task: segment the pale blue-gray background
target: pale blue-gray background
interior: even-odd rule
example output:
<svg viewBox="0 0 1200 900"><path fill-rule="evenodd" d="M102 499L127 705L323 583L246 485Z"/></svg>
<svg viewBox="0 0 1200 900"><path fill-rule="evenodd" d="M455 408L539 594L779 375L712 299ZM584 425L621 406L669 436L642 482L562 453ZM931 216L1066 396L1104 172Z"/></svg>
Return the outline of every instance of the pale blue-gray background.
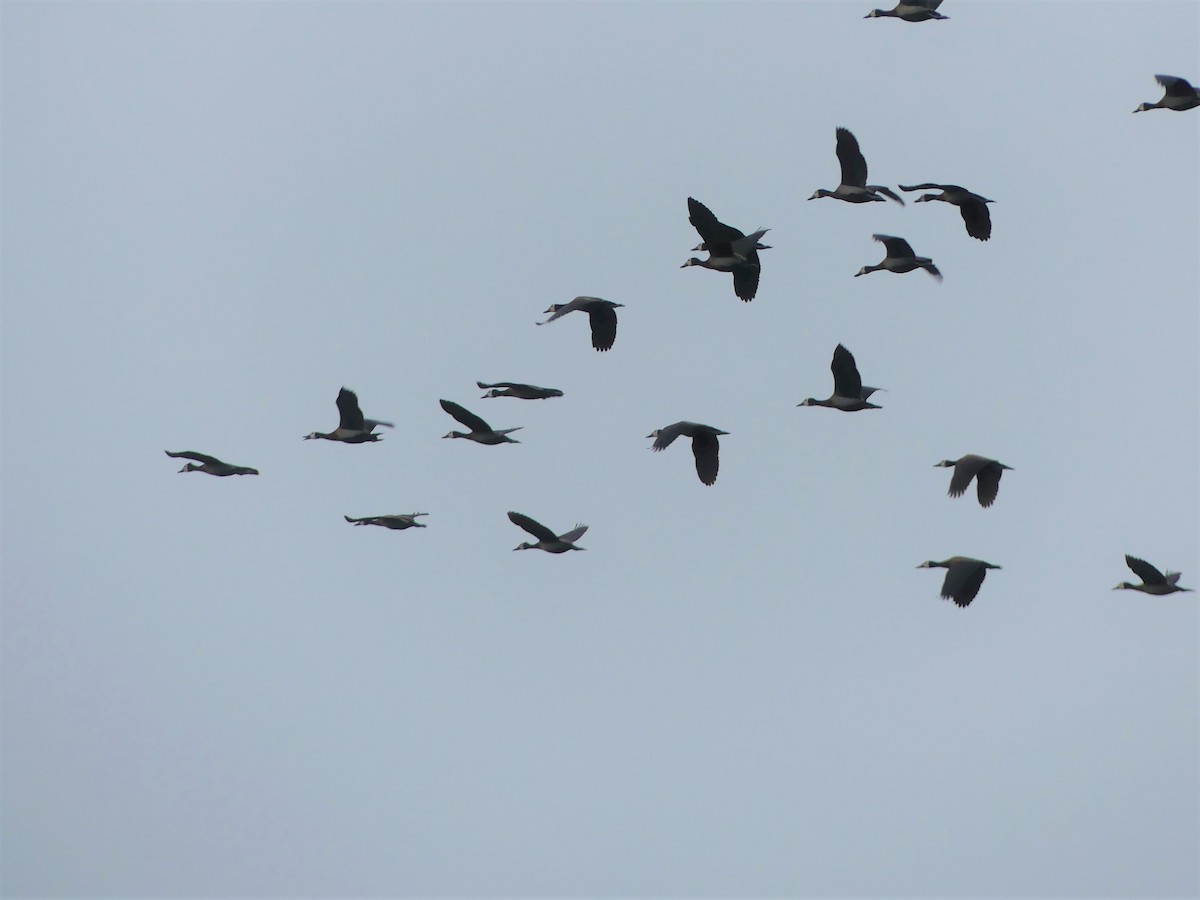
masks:
<svg viewBox="0 0 1200 900"><path fill-rule="evenodd" d="M1196 597L1112 593L1132 552L1198 586L1199 111L1131 114L1161 71L1200 80L1200 4L946 2L946 22L866 21L864 3L3 3L3 353L2 884L6 895L728 894L1193 895L1200 891L1200 678ZM954 181L995 199L993 240L972 241L953 207L805 201L838 181L834 127L856 132L876 183ZM741 229L771 226L758 299L738 303L727 275L679 267L698 238L685 217L689 194ZM849 346L886 409L851 415L794 405L830 392L829 357L839 340ZM682 417L723 427L720 481L703 488L684 444L652 455L644 435ZM944 496L950 473L931 464L973 451L1011 464L993 509ZM536 329L544 308L584 292L625 303L613 352L593 353L582 314ZM340 386L357 390L366 414L398 423L374 446L300 441L334 425ZM1002 564L965 611L937 598L943 573L913 568L956 553ZM438 439L453 426L437 398L457 399L499 427L524 425L519 446L488 447ZM586 521L585 554L516 553L515 508L562 530ZM884 255L872 232L903 234L946 275L851 275ZM162 449L195 449L263 470L257 479L181 475ZM567 392L552 401L479 400L474 380L528 380ZM428 510L428 530L353 529L341 516Z"/></svg>

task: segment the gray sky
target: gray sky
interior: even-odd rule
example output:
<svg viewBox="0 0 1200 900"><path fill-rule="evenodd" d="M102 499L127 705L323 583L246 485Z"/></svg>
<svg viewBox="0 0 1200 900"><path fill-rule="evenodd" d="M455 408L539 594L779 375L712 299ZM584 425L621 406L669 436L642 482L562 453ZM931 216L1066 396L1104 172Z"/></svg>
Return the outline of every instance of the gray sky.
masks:
<svg viewBox="0 0 1200 900"><path fill-rule="evenodd" d="M1155 72L1200 79L1200 4L946 1L946 22L864 21L865 3L3 3L2 28L3 339L2 883L5 895L1194 895L1200 891L1200 618L1195 597L1111 592L1132 552L1200 587L1199 111L1130 113L1161 94ZM857 134L875 183L956 182L994 199L992 241L973 241L950 206L805 202L838 182L834 127ZM698 238L685 213L689 194L741 229L770 226L758 298L739 303L728 275L679 267ZM854 351L865 382L886 387L881 411L848 414L794 405L831 392L830 355L839 341ZM717 485L701 486L684 443L654 455L644 435L682 418L724 428ZM993 509L945 496L950 473L932 464L971 451L1011 464ZM625 303L613 351L593 353L582 313L537 329L543 309L582 293ZM398 422L379 444L349 446L300 439L334 427L340 386L356 389L366 415ZM965 611L937 598L943 574L914 566L958 553L1000 564ZM511 553L526 536L504 517L515 508L560 531L585 521L584 554ZM440 397L459 401L498 427L525 426L512 447L449 441ZM852 274L884 255L872 232L903 235L946 275ZM204 451L263 471L258 479L179 475L163 449ZM480 400L475 379L527 381L564 390L562 400ZM426 530L351 529L341 516L429 511Z"/></svg>

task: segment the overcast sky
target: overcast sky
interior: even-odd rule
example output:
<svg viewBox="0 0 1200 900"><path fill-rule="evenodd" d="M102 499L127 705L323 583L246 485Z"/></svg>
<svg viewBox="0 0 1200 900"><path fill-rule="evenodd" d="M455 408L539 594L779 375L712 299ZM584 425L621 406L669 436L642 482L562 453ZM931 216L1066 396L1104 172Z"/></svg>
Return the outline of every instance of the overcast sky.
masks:
<svg viewBox="0 0 1200 900"><path fill-rule="evenodd" d="M1200 588L1200 177L1200 110L1131 112L1162 95L1156 72L1200 80L1200 3L944 2L945 22L864 19L871 3L8 3L1 8L3 551L0 889L8 896L525 895L1196 895L1200 890L1200 624L1196 596L1113 592L1131 552ZM971 240L953 206L805 199L838 183L835 127L857 135L875 183L956 182L995 200L991 241ZM681 265L700 238L686 220L689 195L741 230L770 227L757 299L738 302L729 275ZM651 454L645 434L683 418L723 428L718 482L702 486L685 441ZM972 452L1010 464L993 508L945 496L950 473L932 464ZM843 342L884 409L850 414L795 404L831 393L830 356ZM543 309L583 293L622 303L614 349L594 353L581 312L538 329ZM397 422L378 444L300 440L336 426L339 387L355 389L368 416ZM955 554L998 563L968 609L938 599L943 572L915 566ZM456 400L522 440L495 448L452 439L438 398ZM560 532L586 522L582 553L511 552L527 536L505 518L514 509ZM903 235L945 275L854 272L884 257L872 233ZM262 470L257 478L182 474L162 450L195 450ZM560 400L480 399L474 381L519 380L564 390ZM351 528L341 517L428 511L427 529Z"/></svg>

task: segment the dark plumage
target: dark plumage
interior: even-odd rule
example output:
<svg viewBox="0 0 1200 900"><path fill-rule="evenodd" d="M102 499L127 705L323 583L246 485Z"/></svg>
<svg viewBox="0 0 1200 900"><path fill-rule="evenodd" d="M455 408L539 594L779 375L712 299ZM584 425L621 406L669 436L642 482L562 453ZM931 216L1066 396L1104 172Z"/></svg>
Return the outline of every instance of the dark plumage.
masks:
<svg viewBox="0 0 1200 900"><path fill-rule="evenodd" d="M933 467L954 467L948 493L952 497L960 497L965 493L972 479L976 479L978 503L985 508L990 507L996 499L1002 472L1012 468L993 459L969 453L956 460L942 460Z"/></svg>
<svg viewBox="0 0 1200 900"><path fill-rule="evenodd" d="M617 316L614 309L624 305L599 298L587 296L578 296L568 303L551 305L545 312L553 314L547 320L535 324L542 325L547 324L569 313L579 310L586 311L589 317L592 337L592 345L598 351L608 351L615 342L617 327Z"/></svg>
<svg viewBox="0 0 1200 900"><path fill-rule="evenodd" d="M339 427L330 433L313 432L305 436L304 440L315 439L322 439L347 443L355 443L374 442L380 440L380 436L372 433L376 426L394 427L392 423L364 418L355 393L343 387L339 392L336 402L339 413Z"/></svg>
<svg viewBox="0 0 1200 900"><path fill-rule="evenodd" d="M849 412L882 408L866 401L872 394L881 389L873 387L863 387L854 356L840 343L835 349L830 367L834 378L834 392L827 400L819 400L810 397L801 402L797 406L821 406Z"/></svg>
<svg viewBox="0 0 1200 900"><path fill-rule="evenodd" d="M558 389L545 388L527 384L504 382L490 384L476 381L478 388L488 390L481 398L512 397L523 399L543 399L563 396L563 392Z"/></svg>
<svg viewBox="0 0 1200 900"><path fill-rule="evenodd" d="M424 528L428 526L416 521L416 517L429 515L426 513L419 512L410 514L393 514L355 518L344 516L346 521L356 526L375 525L394 530L403 530L412 527Z"/></svg>
<svg viewBox="0 0 1200 900"><path fill-rule="evenodd" d="M942 20L950 18L935 11L943 0L900 0L897 6L890 10L874 9L863 18L880 17L895 17L907 22L919 22L929 20Z"/></svg>
<svg viewBox="0 0 1200 900"><path fill-rule="evenodd" d="M196 471L220 477L235 475L259 475L259 470L250 467L240 466L226 463L212 456L192 451L163 451L170 457L191 459L202 464L187 463L179 471L180 473Z"/></svg>
<svg viewBox="0 0 1200 900"><path fill-rule="evenodd" d="M938 282L942 282L942 275L930 258L916 256L908 242L903 238L879 234L873 234L873 239L884 244L886 249L886 255L879 265L864 266L856 273L855 277L881 270L886 270L896 273L906 273L918 268L926 269Z"/></svg>
<svg viewBox="0 0 1200 900"><path fill-rule="evenodd" d="M470 412L460 405L442 398L439 402L443 410L469 429L468 434L454 430L443 436L445 438L464 438L486 445L494 445L508 442L517 443L520 442L507 436L511 433L520 429L524 426L498 430L494 429L480 417Z"/></svg>
<svg viewBox="0 0 1200 900"><path fill-rule="evenodd" d="M966 607L977 596L988 569L998 569L1002 567L976 559L958 556L942 561L926 561L917 568L928 568L939 567L948 569L941 590L941 598L953 600L958 607Z"/></svg>
<svg viewBox="0 0 1200 900"><path fill-rule="evenodd" d="M987 204L994 202L957 185L946 185L931 183L924 183L910 186L898 185L902 191L931 190L941 190L942 194L923 194L915 202L943 201L958 207L969 235L983 242L991 237L992 225Z"/></svg>
<svg viewBox="0 0 1200 900"><path fill-rule="evenodd" d="M1121 589L1134 590L1153 595L1165 595L1177 592L1193 591L1192 589L1180 587L1177 583L1180 577L1180 572L1162 572L1152 565L1142 559L1126 554L1125 559L1127 566L1142 580L1142 584L1133 584L1126 582L1119 583L1113 590Z"/></svg>
<svg viewBox="0 0 1200 900"><path fill-rule="evenodd" d="M536 538L536 543L523 542L513 550L537 549L556 554L572 550L587 550L574 544L588 529L587 525L577 524L574 529L558 536L545 526L533 519L521 513L510 511L506 514L512 522Z"/></svg>
<svg viewBox="0 0 1200 900"><path fill-rule="evenodd" d="M656 452L663 450L682 434L691 438L697 474L704 485L713 485L717 477L719 466L719 448L718 435L724 435L728 433L711 426L685 421L681 421L654 431L646 437L655 439L651 449Z"/></svg>
<svg viewBox="0 0 1200 900"><path fill-rule="evenodd" d="M732 273L736 297L749 303L756 296L761 270L761 265L758 250L760 246L759 239L770 229L760 229L748 235L733 227L720 222L710 209L690 196L687 201L689 213L689 220L703 239L701 246L709 253L708 259L690 258L680 267L699 266L718 271Z"/></svg>
<svg viewBox="0 0 1200 900"><path fill-rule="evenodd" d="M1200 106L1200 91L1195 88L1185 79L1179 77L1166 75L1155 75L1156 80L1164 89L1164 95L1162 99L1156 102L1143 102L1133 111L1136 112L1159 108L1177 111L1182 111Z"/></svg>
<svg viewBox="0 0 1200 900"><path fill-rule="evenodd" d="M886 202L883 195L904 206L904 200L888 188L880 185L867 185L868 170L865 158L861 152L856 137L848 130L839 126L836 130L836 152L841 168L841 181L835 190L818 189L808 199L817 199L823 197L831 197L851 203L878 202Z"/></svg>

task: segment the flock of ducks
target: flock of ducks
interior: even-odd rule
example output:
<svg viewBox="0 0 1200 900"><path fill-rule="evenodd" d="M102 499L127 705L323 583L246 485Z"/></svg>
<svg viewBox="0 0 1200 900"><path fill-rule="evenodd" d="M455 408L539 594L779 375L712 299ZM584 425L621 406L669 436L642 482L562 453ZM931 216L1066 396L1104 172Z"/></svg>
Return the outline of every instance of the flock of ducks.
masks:
<svg viewBox="0 0 1200 900"><path fill-rule="evenodd" d="M732 275L735 296L747 303L756 297L761 273L760 251L772 249L760 241L770 229L760 228L748 233L721 222L708 207L693 197L687 198L688 220L702 239L692 252L707 252L706 258L690 257L681 268L698 267ZM818 189L807 199L832 198L855 204L892 201L904 206L904 199L885 185L868 184L868 167L856 137L841 126L834 131L842 178L834 190ZM719 470L719 437L729 433L708 424L682 421L651 431L652 451L663 451L682 436L690 439L697 477L706 487L715 484ZM820 406L848 413L882 408L868 399L882 388L864 386L853 353L838 343L832 357L833 393L826 399L806 398L798 406ZM953 469L947 496L962 497L974 479L979 506L989 508L996 502L1002 473L1012 467L988 457L969 453L957 459L944 459L934 466ZM922 194L915 202L941 201L958 207L969 237L987 242L993 230L987 198L958 185L928 183L898 186L902 192L941 191ZM927 560L917 568L946 568L940 596L966 608L977 595L989 570L1002 567L979 559L957 555L941 561ZM364 417L356 394L343 386L335 399L340 418L336 429L327 433L315 431L303 437L352 444L379 442L378 428L395 428L393 423ZM577 310L588 314L593 349L607 353L616 341L618 303L591 296L578 296L567 303L550 305L543 326ZM878 265L864 265L854 277L882 270L900 274L922 268L940 283L942 276L930 257L917 256L905 238L875 233L872 238L884 245L887 254ZM469 440L486 446L520 442L510 436L522 427L496 428L456 402L440 399L441 408L468 431L451 430L444 438ZM514 550L536 549L555 554L586 549L575 544L589 529L583 523L560 535L523 513L508 511L509 520L537 540L519 544ZM1114 589L1162 595L1191 590L1178 585L1179 572L1162 572L1141 558L1125 555L1125 562L1142 583L1120 582ZM1200 106L1200 92L1182 77L1157 75L1165 95L1157 103L1143 102L1133 112L1155 109L1186 110ZM258 469L226 463L210 455L191 451L165 451L169 457L189 459L180 472L199 472L220 477L260 474ZM514 382L478 383L483 399L503 397L534 400L562 397L562 390ZM874 9L865 17L894 17L910 23L949 18L937 12L942 0L903 0L891 10ZM417 520L427 512L343 518L353 526L378 526L393 530L427 527Z"/></svg>

